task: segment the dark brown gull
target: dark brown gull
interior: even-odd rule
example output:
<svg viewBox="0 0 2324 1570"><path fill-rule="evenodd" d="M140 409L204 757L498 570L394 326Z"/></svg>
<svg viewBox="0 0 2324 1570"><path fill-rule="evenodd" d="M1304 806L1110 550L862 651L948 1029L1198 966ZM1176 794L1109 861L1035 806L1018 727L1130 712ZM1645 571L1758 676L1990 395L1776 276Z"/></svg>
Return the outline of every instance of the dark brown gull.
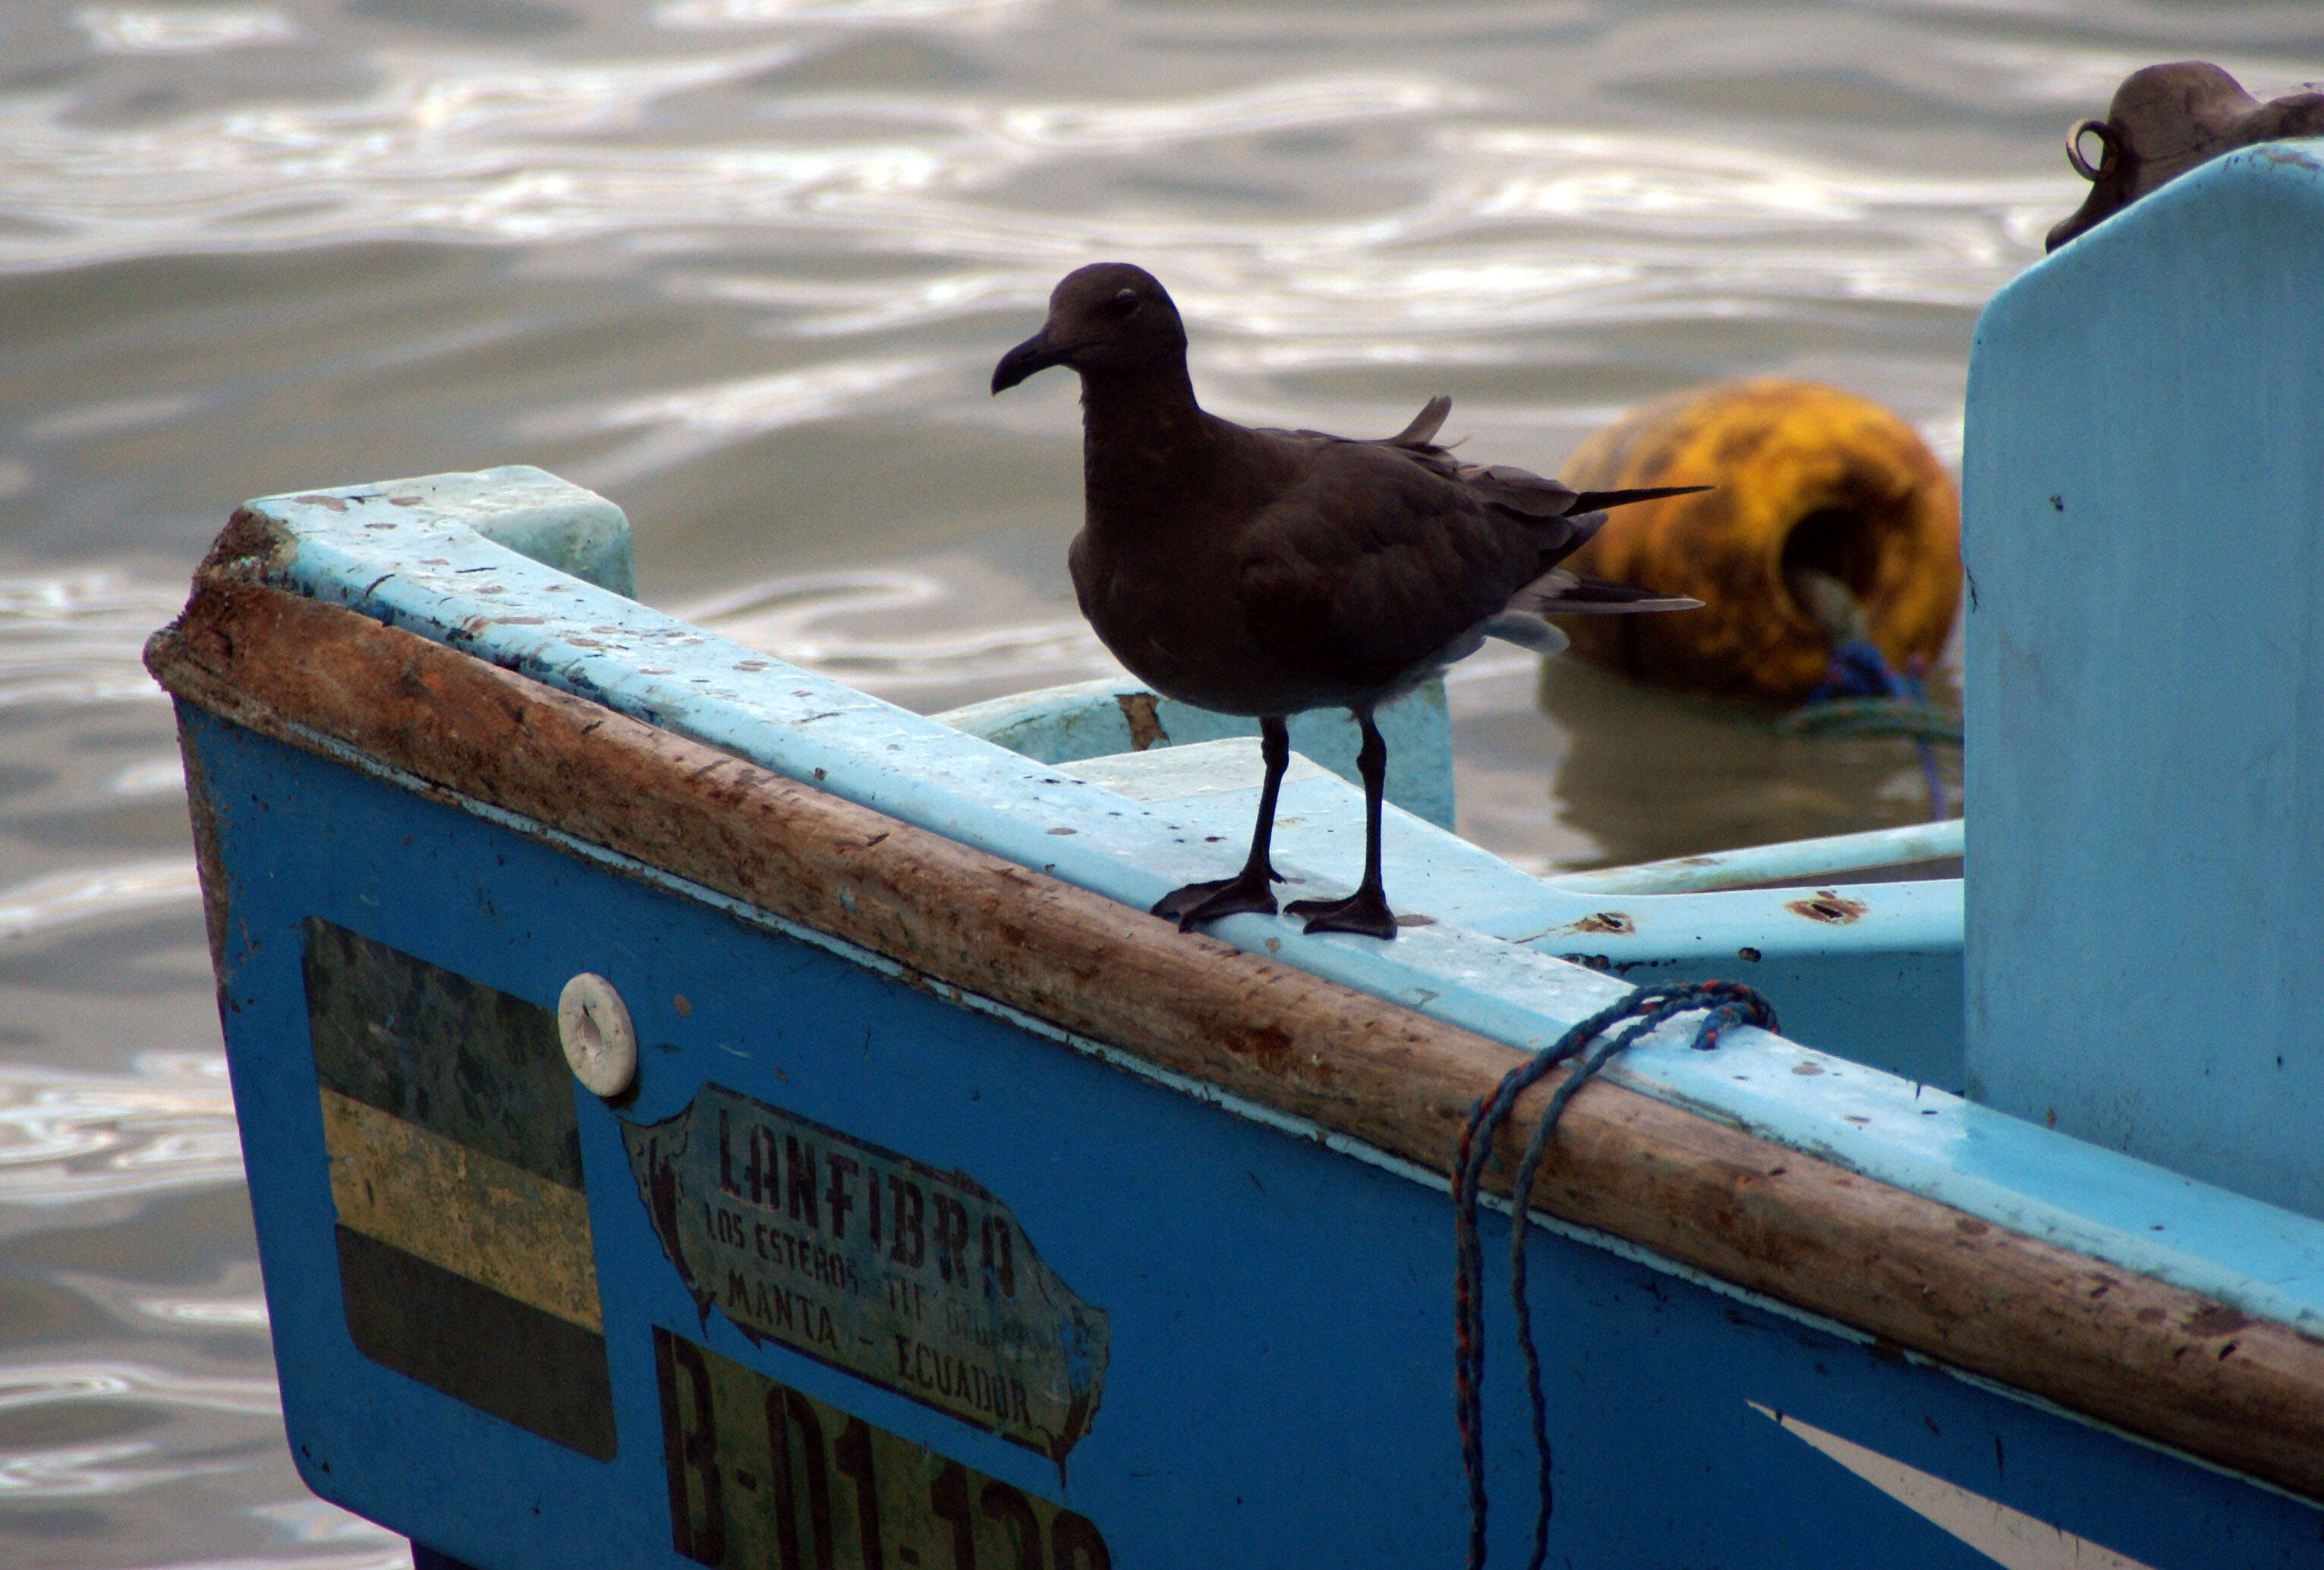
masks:
<svg viewBox="0 0 2324 1570"><path fill-rule="evenodd" d="M1365 873L1351 897L1291 903L1310 931L1396 936L1381 882L1379 832L1387 753L1372 713L1497 637L1543 651L1564 646L1548 614L1686 610L1698 603L1581 577L1556 568L1602 524L1604 508L1700 490L1698 486L1583 494L1520 468L1466 464L1434 441L1452 403L1437 396L1399 434L1379 441L1235 425L1199 408L1187 373L1185 332L1170 297L1149 273L1125 263L1098 263L1072 272L1055 288L1046 325L999 361L991 383L996 393L1051 365L1077 371L1083 385L1086 521L1068 556L1080 605L1101 640L1130 672L1165 696L1198 707L1259 720L1265 772L1250 854L1238 875L1176 889L1152 909L1185 928L1240 911L1275 912L1269 846L1277 795L1289 754L1286 717L1314 708L1347 707L1360 728L1358 764L1367 803Z"/></svg>

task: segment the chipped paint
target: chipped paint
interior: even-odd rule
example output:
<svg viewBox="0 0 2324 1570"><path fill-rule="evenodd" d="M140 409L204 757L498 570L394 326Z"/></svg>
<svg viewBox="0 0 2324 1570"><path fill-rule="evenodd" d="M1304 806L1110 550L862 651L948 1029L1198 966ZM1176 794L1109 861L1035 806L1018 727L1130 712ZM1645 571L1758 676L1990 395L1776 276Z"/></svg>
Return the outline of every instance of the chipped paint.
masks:
<svg viewBox="0 0 2324 1570"><path fill-rule="evenodd" d="M1859 921L1868 912L1870 906L1860 900L1841 896L1833 891L1821 889L1813 896L1786 901L1784 908L1810 920L1834 925L1846 925Z"/></svg>
<svg viewBox="0 0 2324 1570"><path fill-rule="evenodd" d="M1622 911L1596 911L1570 924L1568 930L1590 934L1626 936L1634 933L1636 928L1630 918Z"/></svg>

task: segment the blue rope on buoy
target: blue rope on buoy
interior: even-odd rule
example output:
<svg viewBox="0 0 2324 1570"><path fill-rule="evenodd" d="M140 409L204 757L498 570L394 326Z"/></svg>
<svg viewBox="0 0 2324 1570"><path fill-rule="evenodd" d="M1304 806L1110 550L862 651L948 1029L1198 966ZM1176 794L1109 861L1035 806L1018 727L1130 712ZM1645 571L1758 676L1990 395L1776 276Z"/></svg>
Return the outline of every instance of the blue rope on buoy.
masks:
<svg viewBox="0 0 2324 1570"><path fill-rule="evenodd" d="M1848 638L1834 643L1824 679L1803 701L1808 706L1836 698L1882 697L1921 695L1916 691L1908 691L1904 679L1895 672L1877 646L1866 638Z"/></svg>
<svg viewBox="0 0 2324 1570"><path fill-rule="evenodd" d="M1870 640L1852 636L1833 642L1825 678L1782 723L1783 728L1794 732L1830 729L1871 734L1879 729L1865 712L1876 705L1894 711L1889 733L1906 734L1914 741L1927 789L1932 822L1947 818L1946 798L1931 736L1959 742L1959 725L1933 709L1917 676L1897 673ZM1847 705L1842 725L1817 725L1817 709L1825 705Z"/></svg>
<svg viewBox="0 0 2324 1570"><path fill-rule="evenodd" d="M1696 1050L1712 1050L1724 1030L1744 1023L1775 1031L1776 1015L1769 1002L1748 985L1716 980L1641 989L1575 1025L1556 1041L1512 1070L1471 1109L1461 1140L1453 1181L1455 1232L1456 1412L1471 1518L1467 1570L1482 1570L1486 1558L1487 1503L1482 1445L1481 1386L1483 1368L1482 1262L1478 1215L1481 1180L1495 1139L1524 1091L1625 1020L1630 1022L1582 1056L1573 1072L1554 1092L1526 1148L1512 1185L1511 1290L1538 1462L1538 1503L1529 1570L1541 1570L1553 1507L1551 1454L1538 1358L1533 1340L1526 1300L1526 1222L1534 1180L1559 1118L1575 1093L1614 1056L1676 1015L1701 1010L1705 1015L1690 1044Z"/></svg>

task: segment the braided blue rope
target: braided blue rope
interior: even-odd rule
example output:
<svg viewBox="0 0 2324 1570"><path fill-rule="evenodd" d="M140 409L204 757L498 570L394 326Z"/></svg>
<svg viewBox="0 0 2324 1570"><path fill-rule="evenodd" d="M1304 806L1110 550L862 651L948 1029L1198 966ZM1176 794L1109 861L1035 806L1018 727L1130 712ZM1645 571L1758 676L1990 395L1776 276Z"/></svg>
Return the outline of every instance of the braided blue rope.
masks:
<svg viewBox="0 0 2324 1570"><path fill-rule="evenodd" d="M1493 1093L1473 1106L1461 1139L1453 1182L1455 1227L1456 1413L1470 1507L1469 1570L1482 1570L1486 1558L1487 1501L1482 1448L1481 1384L1483 1369L1482 1263L1478 1213L1482 1176L1495 1139L1523 1092L1622 1021L1629 1022L1582 1057L1579 1066L1553 1094L1529 1141L1512 1186L1511 1282L1517 1338L1524 1367L1538 1470L1538 1501L1529 1570L1541 1570L1554 1501L1546 1411L1526 1298L1526 1221L1534 1180L1557 1122L1573 1094L1614 1056L1676 1015L1701 1010L1706 1014L1690 1044L1697 1050L1713 1050L1720 1034L1738 1023L1777 1030L1774 1007L1756 991L1739 984L1712 981L1641 989L1585 1020L1504 1076Z"/></svg>

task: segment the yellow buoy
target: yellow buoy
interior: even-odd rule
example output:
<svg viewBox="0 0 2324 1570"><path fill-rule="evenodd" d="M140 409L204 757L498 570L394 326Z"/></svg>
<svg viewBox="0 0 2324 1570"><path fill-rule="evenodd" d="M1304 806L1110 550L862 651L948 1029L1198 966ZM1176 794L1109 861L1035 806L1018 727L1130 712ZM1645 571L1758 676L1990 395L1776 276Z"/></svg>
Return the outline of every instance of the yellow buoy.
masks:
<svg viewBox="0 0 2324 1570"><path fill-rule="evenodd" d="M1821 621L1808 586L1836 580L1855 601L1871 641L1895 668L1940 654L1957 611L1960 582L1958 493L1941 463L1908 425L1882 407L1834 388L1802 381L1759 380L1691 391L1648 403L1591 439L1570 459L1561 478L1579 491L1708 483L1713 491L1616 510L1595 539L1564 565L1588 575L1702 600L1702 609L1675 614L1563 616L1575 656L1636 679L1702 694L1798 701L1823 678L1831 654L1828 614Z"/></svg>

